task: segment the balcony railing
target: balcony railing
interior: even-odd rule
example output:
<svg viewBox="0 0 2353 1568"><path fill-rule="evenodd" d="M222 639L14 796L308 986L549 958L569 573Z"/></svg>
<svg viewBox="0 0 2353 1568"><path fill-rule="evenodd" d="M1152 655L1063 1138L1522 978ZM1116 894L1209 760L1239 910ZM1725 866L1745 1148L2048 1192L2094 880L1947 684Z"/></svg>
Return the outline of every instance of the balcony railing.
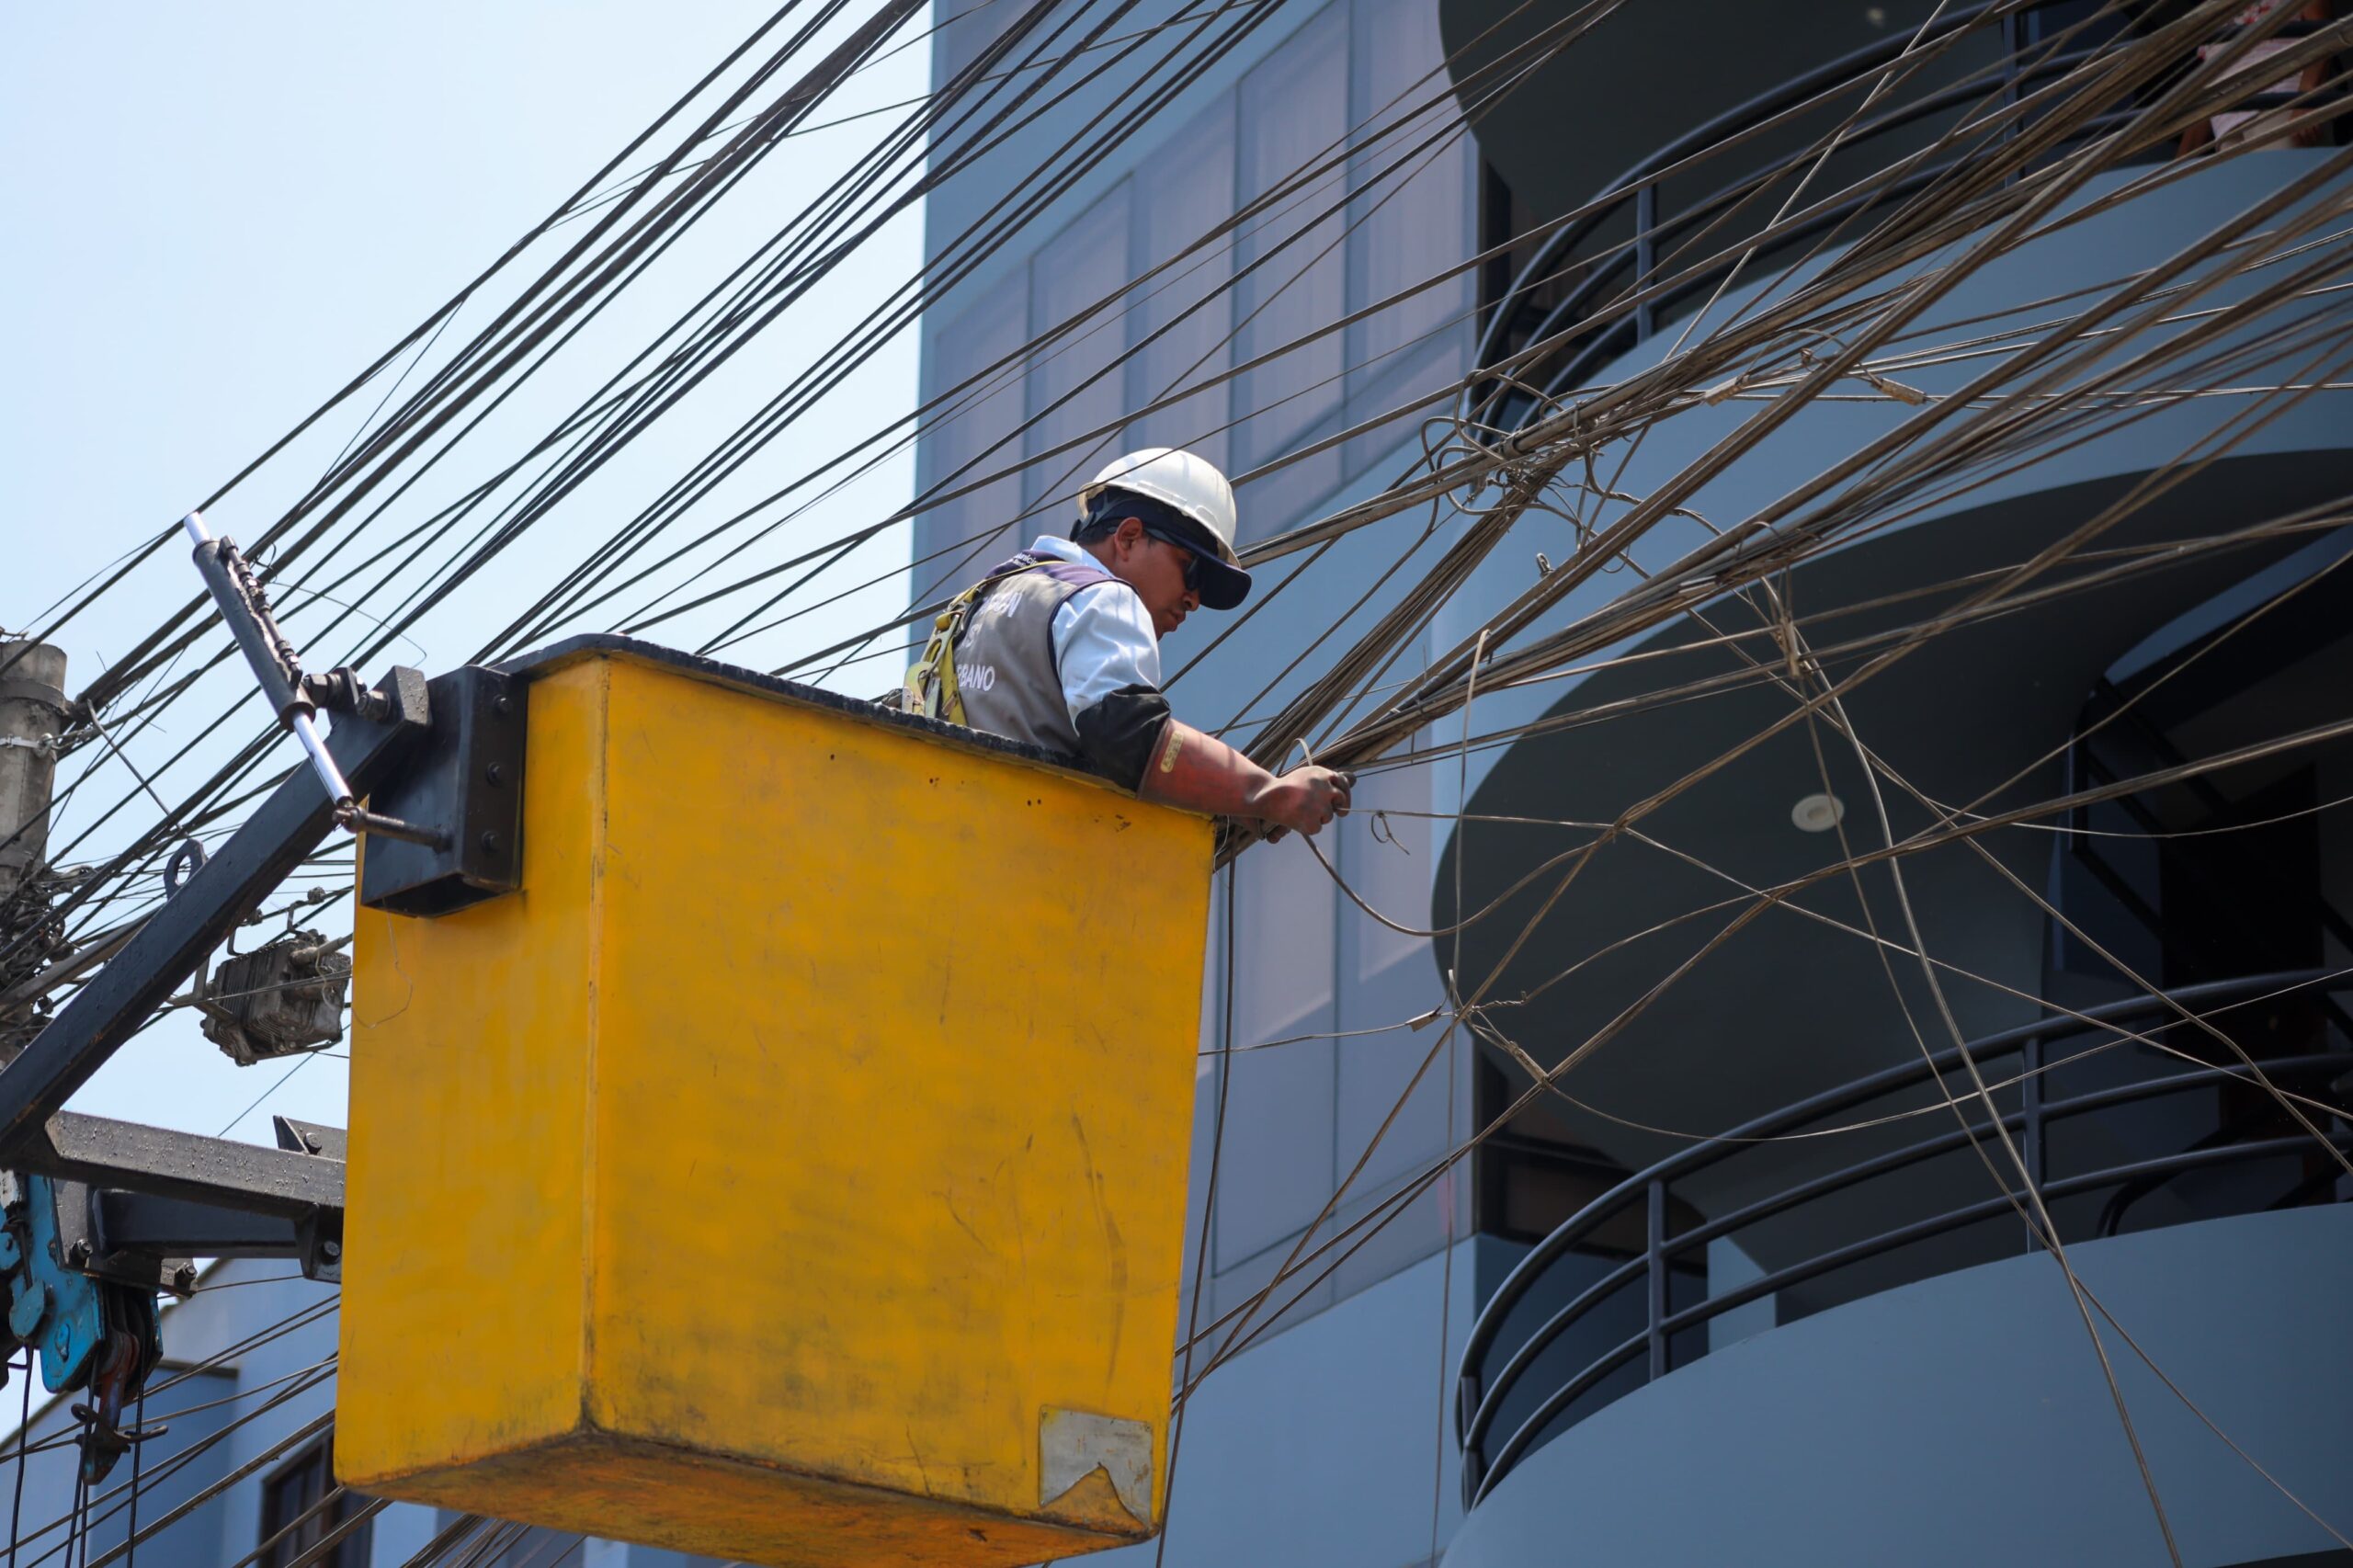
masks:
<svg viewBox="0 0 2353 1568"><path fill-rule="evenodd" d="M2073 1119L2102 1123L2125 1144L2149 1139L2148 1117L2131 1108L2200 1089L2262 1094L2236 1056L2183 1017L2194 1013L2242 1040L2287 1021L2322 1040L2328 1037L2316 1000L2335 971L2298 971L2251 976L2125 999L2006 1030L1827 1090L1688 1147L1620 1182L1540 1241L1482 1308L1460 1365L1457 1411L1466 1505L1474 1505L1534 1449L1611 1400L1670 1371L1678 1339L1753 1301L1890 1256L1899 1250L2013 1214L2012 1200L1980 1179L1967 1190L1986 1192L1764 1271L1731 1288L1678 1306L1675 1298L1702 1267L1692 1256L1757 1223L1837 1198L1867 1211L1916 1204L1916 1188L1898 1189L1889 1179L1985 1139L1997 1168L2010 1175L1983 1102L1968 1099L1964 1049L1984 1073L2031 1177L2046 1202L2106 1195L2091 1225L2062 1223L2062 1233L2115 1234L2134 1205L2189 1173L2262 1161L2303 1163L2287 1187L2256 1208L2328 1200L2341 1168L2311 1136L2266 1116L2216 1119L2162 1154L2049 1172L2052 1127ZM1919 1134L1823 1174L1796 1178L1673 1234L1678 1185L1859 1108L1925 1092L1936 1097L1889 1125ZM2317 1049L2256 1059L2272 1083L2336 1105L2332 1085L2353 1066L2353 1051ZM1608 1322L1629 1291L1640 1292L1640 1328L1575 1367L1535 1372L1547 1351L1581 1325ZM1521 1338L1504 1341L1516 1307L1570 1288L1576 1293ZM1624 1235L1639 1221L1643 1249L1576 1289L1574 1283L1614 1255L1597 1237ZM2052 1083L2097 1061L2124 1081L2060 1096ZM2336 1150L2353 1149L2353 1130L2342 1112L2308 1111ZM1973 1256L1914 1257L1913 1278L1977 1262ZM2156 1040L2216 1062L2194 1066L2147 1043ZM1940 1103L1949 1088L1968 1122L1965 1130ZM1500 1426L1506 1403L1529 1407L1505 1430Z"/></svg>
<svg viewBox="0 0 2353 1568"><path fill-rule="evenodd" d="M1760 259L1818 240L1867 209L1882 209L1944 176L1969 155L1912 158L1899 150L1881 160L1893 176L1846 194L1813 196L1779 222L1743 225L1742 208L1811 167L1820 155L1813 139L1693 200L1674 201L1666 187L1693 155L1851 106L1900 55L1921 45L1901 28L1890 37L1825 63L1711 119L1655 151L1597 192L1584 215L1554 231L1495 300L1480 342L1478 364L1508 368L1511 381L1491 381L1467 393L1483 423L1510 428L1543 406L1529 389L1550 400L1578 389L1606 361L1634 347L1686 306L1713 291L1745 259L1744 278L1765 278ZM1970 105L2021 97L2099 53L2095 35L2052 33L2084 48L2036 43L2042 13L2063 8L2055 3L2012 8L1986 3L1941 10L1920 40L1927 42L1981 27L1998 39L1999 58L1955 81L1862 115L1838 143L1842 159L1866 158L1891 134ZM2077 141L2126 121L2134 106L2121 100L2111 112L2088 121ZM1632 238L1596 245L1600 235L1631 218ZM1751 228L1761 243L1745 256ZM2163 91L2162 80L2139 96Z"/></svg>

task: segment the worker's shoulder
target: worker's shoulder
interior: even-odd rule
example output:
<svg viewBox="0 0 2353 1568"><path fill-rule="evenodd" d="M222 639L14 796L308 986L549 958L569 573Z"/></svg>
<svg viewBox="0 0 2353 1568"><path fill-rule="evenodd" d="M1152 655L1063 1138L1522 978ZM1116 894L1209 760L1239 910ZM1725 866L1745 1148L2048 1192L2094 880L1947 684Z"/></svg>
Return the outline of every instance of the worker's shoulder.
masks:
<svg viewBox="0 0 2353 1568"><path fill-rule="evenodd" d="M1032 550L1016 559L1029 562L1029 570L1024 574L1079 590L1108 584L1117 584L1131 592L1132 588L1095 560L1074 561L1054 554Z"/></svg>
<svg viewBox="0 0 2353 1568"><path fill-rule="evenodd" d="M1071 594L1117 578L1091 558L1074 561L1060 554L1034 547L1018 552L990 570L976 587L979 597L1006 604L1026 594Z"/></svg>
<svg viewBox="0 0 2353 1568"><path fill-rule="evenodd" d="M1091 555L1066 541L1042 537L1029 549L1019 552L992 575L1006 582L1029 585L1029 592L1053 604L1056 636L1064 635L1082 623L1138 631L1145 640L1156 642L1150 614L1137 590ZM1000 595L995 608L997 614L1010 613L1017 595Z"/></svg>
<svg viewBox="0 0 2353 1568"><path fill-rule="evenodd" d="M1131 584L1102 568L1081 569L1088 574L1081 580L1075 576L1065 580L1076 584L1063 604L1064 609L1108 613L1114 619L1149 628L1151 619L1138 590Z"/></svg>
<svg viewBox="0 0 2353 1568"><path fill-rule="evenodd" d="M1075 608L1084 599L1090 608L1131 604L1141 609L1142 600L1134 587L1094 560L1075 561L1033 550L1015 559L1021 563L1016 582L1025 578L1046 591L1061 593L1063 608ZM1096 590L1116 590L1107 597Z"/></svg>

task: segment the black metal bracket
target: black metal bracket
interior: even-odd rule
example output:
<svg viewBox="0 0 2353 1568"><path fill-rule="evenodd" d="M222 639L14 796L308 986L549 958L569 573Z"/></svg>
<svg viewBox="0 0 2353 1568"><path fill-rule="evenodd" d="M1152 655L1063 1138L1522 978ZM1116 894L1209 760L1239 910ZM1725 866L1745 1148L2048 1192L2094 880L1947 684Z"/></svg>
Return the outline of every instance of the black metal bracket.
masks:
<svg viewBox="0 0 2353 1568"><path fill-rule="evenodd" d="M324 1157L338 1164L347 1160L347 1136L344 1129L306 1122L280 1115L273 1115L272 1121L277 1148L290 1152Z"/></svg>
<svg viewBox="0 0 2353 1568"><path fill-rule="evenodd" d="M332 1205L321 1204L296 1221L294 1256L306 1278L318 1281L340 1283L345 1209L339 1200ZM347 1162L347 1141L345 1130L274 1115L272 1120L278 1148L332 1165L339 1183Z"/></svg>
<svg viewBox="0 0 2353 1568"><path fill-rule="evenodd" d="M56 1230L65 1267L89 1276L153 1291L168 1290L182 1294L193 1285L196 1273L193 1250L182 1247L167 1256L161 1252L143 1254L121 1251L107 1235L101 1214L103 1199L134 1196L95 1189L78 1181L54 1180L48 1185L54 1203ZM147 1199L141 1195L142 1202L177 1203L184 1200Z"/></svg>
<svg viewBox="0 0 2353 1568"><path fill-rule="evenodd" d="M323 674L310 673L301 676L300 689L317 708L333 713L350 714L378 722L390 716L382 699L349 666L339 666Z"/></svg>
<svg viewBox="0 0 2353 1568"><path fill-rule="evenodd" d="M439 830L438 845L371 836L363 859L359 894L362 905L404 915L438 916L520 888L528 682L515 676L470 665L434 678L428 687L434 724L419 753L392 778L376 788L369 803L390 816Z"/></svg>
<svg viewBox="0 0 2353 1568"><path fill-rule="evenodd" d="M88 1237L94 1250L86 1272L187 1295L197 1286L196 1256L295 1259L307 1278L326 1282L339 1281L341 1263L340 1211L324 1211L301 1221L217 1206L126 1191L87 1191Z"/></svg>

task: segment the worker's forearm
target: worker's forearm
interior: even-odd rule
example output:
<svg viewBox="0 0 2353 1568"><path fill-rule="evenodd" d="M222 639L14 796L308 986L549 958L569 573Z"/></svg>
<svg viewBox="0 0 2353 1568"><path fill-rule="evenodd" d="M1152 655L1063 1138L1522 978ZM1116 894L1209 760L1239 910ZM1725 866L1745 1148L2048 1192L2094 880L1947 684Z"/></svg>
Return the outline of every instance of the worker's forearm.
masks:
<svg viewBox="0 0 2353 1568"><path fill-rule="evenodd" d="M1206 812L1257 820L1313 835L1347 806L1352 780L1346 773L1310 765L1278 778L1222 742L1170 717L1138 789L1142 797Z"/></svg>
<svg viewBox="0 0 2353 1568"><path fill-rule="evenodd" d="M1144 798L1222 815L1254 817L1259 814L1255 808L1276 781L1273 776L1233 747L1172 717L1167 720L1137 790Z"/></svg>

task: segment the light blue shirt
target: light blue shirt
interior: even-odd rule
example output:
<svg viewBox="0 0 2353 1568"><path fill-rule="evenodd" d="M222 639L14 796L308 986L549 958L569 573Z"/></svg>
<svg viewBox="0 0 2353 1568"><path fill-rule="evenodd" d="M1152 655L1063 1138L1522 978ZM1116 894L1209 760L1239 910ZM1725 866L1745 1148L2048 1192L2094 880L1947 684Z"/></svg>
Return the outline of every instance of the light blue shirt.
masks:
<svg viewBox="0 0 2353 1568"><path fill-rule="evenodd" d="M1161 666L1155 629L1141 597L1125 582L1115 580L1084 587L1061 605L1051 624L1051 641L1069 716L1075 726L1080 714L1117 689L1130 686L1160 687ZM1093 555L1066 538L1041 535L1029 547L1030 552L1080 564L1099 565Z"/></svg>

